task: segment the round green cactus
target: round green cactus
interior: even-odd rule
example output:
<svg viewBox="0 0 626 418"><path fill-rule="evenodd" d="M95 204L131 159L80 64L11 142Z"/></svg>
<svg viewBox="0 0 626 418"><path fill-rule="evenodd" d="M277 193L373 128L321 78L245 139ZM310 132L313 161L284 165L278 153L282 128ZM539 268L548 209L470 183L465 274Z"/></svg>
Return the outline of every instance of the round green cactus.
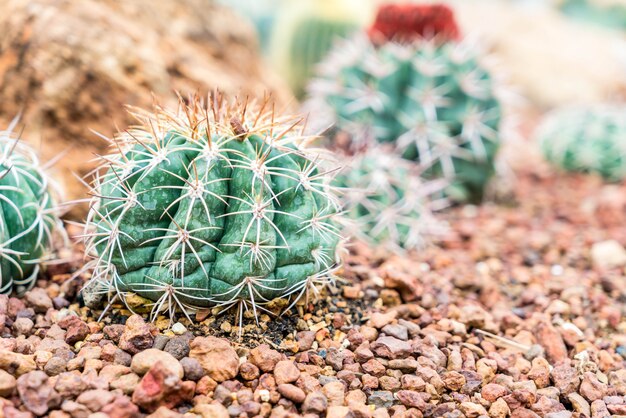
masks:
<svg viewBox="0 0 626 418"><path fill-rule="evenodd" d="M20 294L32 288L37 278L41 264L51 259L54 231L64 231L58 211L54 206L53 191L53 182L45 172L34 150L24 143L19 141L12 132L18 119L15 119L7 131L0 131L0 294L14 292Z"/></svg>
<svg viewBox="0 0 626 418"><path fill-rule="evenodd" d="M275 118L273 112L256 109L252 105L228 103L220 97L214 97L207 108L196 100L172 113L159 108L154 114L143 112L135 113L142 125L119 135L113 142L116 152L102 159L103 174L96 180L93 190L94 198L87 222L87 250L95 257L92 263L94 281L107 291L114 290L120 297L129 291L154 301L153 314L177 306L185 312L190 309L215 305L256 307L275 298L303 295L313 286L328 279L338 264L337 245L340 238L334 219L338 213L338 202L330 185L333 170L324 168L327 161L320 151L306 148L307 138L294 131L298 124Z"/></svg>
<svg viewBox="0 0 626 418"><path fill-rule="evenodd" d="M447 41L443 42L422 40L406 44L391 42L376 45L367 37L359 37L338 45L321 65L319 77L310 84L308 110L327 119L318 118L325 126L334 125L334 130L349 134L354 141L393 143L401 156L431 166L426 175L432 178L444 177L451 182L446 192L454 201L478 200L482 197L485 186L494 173L494 161L500 142L498 132L502 110L496 97L493 79L479 61L474 49L466 42Z"/></svg>
<svg viewBox="0 0 626 418"><path fill-rule="evenodd" d="M422 178L416 165L378 147L354 157L350 165L337 176L336 184L344 190L343 199L348 215L344 222L350 234L366 242L379 246L383 246L390 250L418 249L429 243L431 239L443 233L447 229L446 225L434 216L434 212L446 206L448 201L440 195L447 183L443 179L427 181Z"/></svg>
<svg viewBox="0 0 626 418"><path fill-rule="evenodd" d="M596 173L611 181L618 181L626 178L626 109L622 107L595 106L593 107L573 107L558 109L545 117L537 131L536 136L546 160L555 166L567 171L574 171L592 173Z"/></svg>

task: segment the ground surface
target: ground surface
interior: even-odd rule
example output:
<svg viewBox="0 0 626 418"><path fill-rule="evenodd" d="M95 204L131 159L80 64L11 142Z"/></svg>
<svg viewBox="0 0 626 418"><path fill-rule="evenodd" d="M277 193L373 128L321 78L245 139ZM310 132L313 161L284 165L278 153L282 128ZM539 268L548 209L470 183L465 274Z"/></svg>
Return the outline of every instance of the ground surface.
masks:
<svg viewBox="0 0 626 418"><path fill-rule="evenodd" d="M356 245L343 273L347 285L316 304L298 305L301 315L261 316L259 326L247 314L245 330L239 330L235 314L213 317L210 312L199 312L194 325L183 320L168 330L164 317L152 325L115 307L102 324L95 321L96 314L76 303L76 282L67 282L67 265L49 269L50 280L43 281L22 300L0 298L0 417L30 417L34 415L57 417L172 417L285 416L289 414L368 417L404 416L417 417L603 417L626 414L626 322L623 315L626 287L623 247L605 241L626 242L626 186L606 186L592 177L578 176L531 175L521 173L515 191L515 203L456 208L445 215L452 228L442 245L417 254L386 256Z"/></svg>

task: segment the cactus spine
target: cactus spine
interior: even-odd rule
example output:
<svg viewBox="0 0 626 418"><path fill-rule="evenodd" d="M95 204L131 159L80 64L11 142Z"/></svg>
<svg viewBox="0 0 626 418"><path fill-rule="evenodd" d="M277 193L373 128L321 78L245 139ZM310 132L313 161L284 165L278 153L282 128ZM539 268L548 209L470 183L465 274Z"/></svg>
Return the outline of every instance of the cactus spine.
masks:
<svg viewBox="0 0 626 418"><path fill-rule="evenodd" d="M274 298L297 298L331 277L338 263L337 244L340 238L334 219L338 212L338 202L330 185L332 169L324 167L328 162L321 153L305 146L309 139L296 132L299 122L273 115L266 100L259 108L249 103L230 102L215 94L206 105L196 99L172 112L157 107L155 113L134 112L141 125L112 139L115 151L102 159L103 172L94 183L92 208L86 223L87 249L92 256L93 279L103 292L113 291L121 299L129 291L154 301L153 314L179 307L185 314L194 308L218 305L256 309Z"/></svg>
<svg viewBox="0 0 626 418"><path fill-rule="evenodd" d="M0 294L14 292L20 294L32 288L37 278L42 263L50 260L53 246L53 238L55 231L63 232L63 226L53 198L53 181L43 170L34 150L26 144L20 141L12 132L17 122L17 117L6 131L0 131Z"/></svg>

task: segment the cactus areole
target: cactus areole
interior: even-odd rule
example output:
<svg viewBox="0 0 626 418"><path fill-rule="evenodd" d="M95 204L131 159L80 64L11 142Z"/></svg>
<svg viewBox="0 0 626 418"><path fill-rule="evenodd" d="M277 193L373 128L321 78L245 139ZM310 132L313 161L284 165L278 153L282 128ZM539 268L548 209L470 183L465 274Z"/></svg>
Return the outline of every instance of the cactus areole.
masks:
<svg viewBox="0 0 626 418"><path fill-rule="evenodd" d="M43 170L35 152L26 144L19 141L11 132L17 122L16 118L7 131L0 131L0 294L14 292L21 294L33 286L37 278L41 263L48 260L54 232L63 230L61 221L53 204L52 181Z"/></svg>
<svg viewBox="0 0 626 418"><path fill-rule="evenodd" d="M112 142L117 152L102 158L103 172L95 182L93 190L94 198L87 224L87 248L93 255L93 280L100 284L100 290L113 291L122 296L131 291L155 302L153 313L177 306L186 312L189 308L240 303L255 307L274 298L302 295L312 286L327 279L337 265L336 248L339 238L333 218L337 215L338 204L329 185L333 170L324 171L325 160L318 152L304 147L308 139L296 132L297 124L279 119L266 110L268 103L258 108L246 103L228 103L219 96L214 96L207 107L195 99L174 113L158 108L155 113L133 112L142 125L119 135Z"/></svg>

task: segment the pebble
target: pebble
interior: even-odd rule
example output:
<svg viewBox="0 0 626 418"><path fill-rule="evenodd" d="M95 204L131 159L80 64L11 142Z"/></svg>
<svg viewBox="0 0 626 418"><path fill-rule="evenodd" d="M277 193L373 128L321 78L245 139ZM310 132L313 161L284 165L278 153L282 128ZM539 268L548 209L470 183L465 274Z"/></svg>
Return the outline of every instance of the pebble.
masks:
<svg viewBox="0 0 626 418"><path fill-rule="evenodd" d="M166 352L172 355L174 358L179 360L189 355L190 349L189 338L180 336L178 336L168 340L163 349Z"/></svg>
<svg viewBox="0 0 626 418"><path fill-rule="evenodd" d="M394 403L394 397L392 392L388 391L373 391L368 397L368 402L373 405L377 408L390 408Z"/></svg>
<svg viewBox="0 0 626 418"><path fill-rule="evenodd" d="M185 357L180 360L180 365L183 367L185 380L197 381L201 379L205 374L205 372L198 360L194 358Z"/></svg>
<svg viewBox="0 0 626 418"><path fill-rule="evenodd" d="M218 382L222 382L233 378L238 375L239 367L239 358L236 352L227 340L214 337L196 337L191 343L189 357L194 358L198 361L208 376Z"/></svg>
<svg viewBox="0 0 626 418"><path fill-rule="evenodd" d="M141 376L143 376L156 362L161 362L163 367L169 370L173 374L182 379L184 375L184 371L183 367L178 360L168 353L157 349L148 349L136 354L132 359L130 367L133 372Z"/></svg>
<svg viewBox="0 0 626 418"><path fill-rule="evenodd" d="M17 381L14 376L5 371L0 369L0 397L8 398L12 395L15 390L17 386Z"/></svg>
<svg viewBox="0 0 626 418"><path fill-rule="evenodd" d="M271 372L279 361L283 360L283 356L275 350L271 349L267 344L262 344L257 347L251 350L249 360L252 364L256 365L261 371L266 372Z"/></svg>
<svg viewBox="0 0 626 418"><path fill-rule="evenodd" d="M601 269L609 269L617 267L621 267L626 265L626 250L618 241L612 240L598 242L593 244L591 250L591 258L594 265L595 266Z"/></svg>
<svg viewBox="0 0 626 418"><path fill-rule="evenodd" d="M131 354L135 354L152 347L154 342L155 328L151 325L147 324L140 315L132 315L127 320L123 331L119 339L119 347L123 350Z"/></svg>
<svg viewBox="0 0 626 418"><path fill-rule="evenodd" d="M278 385L285 383L293 383L298 379L300 375L300 371L292 361L288 360L282 360L277 363L273 370L275 380Z"/></svg>

